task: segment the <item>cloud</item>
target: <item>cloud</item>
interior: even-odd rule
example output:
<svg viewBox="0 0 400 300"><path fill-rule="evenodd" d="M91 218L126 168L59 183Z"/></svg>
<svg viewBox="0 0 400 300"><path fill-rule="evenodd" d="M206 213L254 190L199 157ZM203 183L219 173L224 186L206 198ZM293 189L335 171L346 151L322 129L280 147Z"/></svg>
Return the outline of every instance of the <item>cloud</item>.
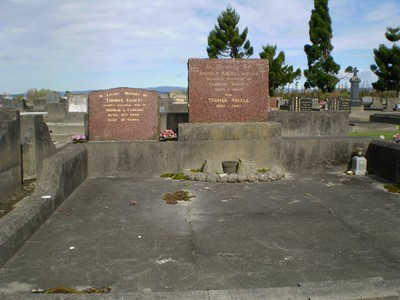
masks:
<svg viewBox="0 0 400 300"><path fill-rule="evenodd" d="M12 57L6 56L2 56L1 58L0 56L0 61L11 61L14 59Z"/></svg>
<svg viewBox="0 0 400 300"><path fill-rule="evenodd" d="M113 82L125 81L127 77L137 79L137 84L163 85L167 82L184 82L187 70L187 60L192 57L206 58L207 36L217 22L217 17L229 4L224 0L206 0L202 1L170 0L137 1L125 0L74 0L64 1L42 0L1 0L0 11L5 12L0 19L0 44L7 47L0 47L0 90L18 89L23 90L42 79L42 87L52 88L66 83L55 82L57 78L81 78L91 76L77 82L86 82L88 88L97 88L97 82L105 82L113 76ZM303 69L306 65L306 58L302 47L309 42L308 23L314 5L313 0L294 1L290 0L270 1L260 0L235 0L229 2L240 15L239 29L249 28L248 37L254 49L253 58L257 58L262 46L268 44L277 45L279 51L285 51L287 63ZM353 60L350 50L360 50L357 56L367 55L381 43L385 43L384 32L387 26L395 26L400 14L400 3L395 0L366 0L362 2L351 0L330 1L330 12L332 20L334 53L339 61ZM368 69L370 58L363 69ZM75 89L69 85L62 89Z"/></svg>
<svg viewBox="0 0 400 300"><path fill-rule="evenodd" d="M370 22L375 21L382 22L390 22L397 21L398 23L398 17L400 14L400 9L399 5L394 2L390 2L386 1L388 2L378 2L380 3L373 8L375 9L371 9L367 12L365 17L366 21ZM388 24L386 25L390 26L392 25Z"/></svg>

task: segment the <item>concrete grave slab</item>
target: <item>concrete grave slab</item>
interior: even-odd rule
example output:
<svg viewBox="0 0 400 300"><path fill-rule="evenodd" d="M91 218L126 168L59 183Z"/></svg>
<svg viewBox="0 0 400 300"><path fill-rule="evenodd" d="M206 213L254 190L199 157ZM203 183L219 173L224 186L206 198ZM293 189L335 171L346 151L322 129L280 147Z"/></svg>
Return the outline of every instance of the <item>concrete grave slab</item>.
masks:
<svg viewBox="0 0 400 300"><path fill-rule="evenodd" d="M351 292L371 300L373 295L396 296L399 280L399 217L398 196L387 193L374 178L363 176L349 177L343 174L318 173L299 176L269 183L225 184L198 182L189 186L184 182L154 178L89 178L75 190L13 257L0 270L0 291L21 299L30 295L33 288L49 288L62 285L70 287L111 286L110 300L122 293L142 293L142 299L161 293L173 300L176 293L192 293L211 290L209 299L218 299L224 295L260 295L269 295L273 288L287 296L288 288L309 296L347 295ZM194 197L190 201L168 206L161 198L163 194L177 191L185 188ZM13 289L18 281L20 290Z"/></svg>

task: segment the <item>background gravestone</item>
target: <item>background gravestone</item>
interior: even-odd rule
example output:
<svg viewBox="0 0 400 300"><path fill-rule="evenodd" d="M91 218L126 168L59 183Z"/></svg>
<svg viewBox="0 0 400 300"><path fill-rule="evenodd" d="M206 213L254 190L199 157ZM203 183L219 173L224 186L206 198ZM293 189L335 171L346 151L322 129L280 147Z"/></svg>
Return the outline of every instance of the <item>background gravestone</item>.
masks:
<svg viewBox="0 0 400 300"><path fill-rule="evenodd" d="M300 102L300 111L312 111L312 99L308 98L304 98L306 99L301 99Z"/></svg>
<svg viewBox="0 0 400 300"><path fill-rule="evenodd" d="M71 93L67 94L68 108L68 112L77 112L86 113L87 111L88 99L88 95L86 94L69 94Z"/></svg>
<svg viewBox="0 0 400 300"><path fill-rule="evenodd" d="M295 97L289 100L289 110L292 111L312 111L313 109L313 100L309 98L303 98Z"/></svg>
<svg viewBox="0 0 400 300"><path fill-rule="evenodd" d="M188 65L189 81L189 121L194 123L231 122L265 121L268 114L268 61L263 59L231 59L227 60L219 59L189 59Z"/></svg>
<svg viewBox="0 0 400 300"><path fill-rule="evenodd" d="M36 111L47 111L47 97L41 97L39 98L35 98L32 100L34 109ZM57 103L51 103L54 105L59 104Z"/></svg>
<svg viewBox="0 0 400 300"><path fill-rule="evenodd" d="M48 103L46 104L56 104L60 103L60 101L61 97L59 92L50 92L47 96L46 102Z"/></svg>
<svg viewBox="0 0 400 300"><path fill-rule="evenodd" d="M350 98L351 102L350 105L353 106L361 106L360 88L359 85L361 83L361 79L357 76L358 70L356 67L353 71L354 73L353 77L349 80L351 84L350 93Z"/></svg>
<svg viewBox="0 0 400 300"><path fill-rule="evenodd" d="M88 104L89 112L88 120L89 140L149 140L158 138L159 130L159 116L158 97L156 92L141 89L127 88L115 88L113 89L96 91L89 94Z"/></svg>
<svg viewBox="0 0 400 300"><path fill-rule="evenodd" d="M343 110L350 111L350 99L342 99L344 98L340 99L339 106L339 110Z"/></svg>
<svg viewBox="0 0 400 300"><path fill-rule="evenodd" d="M3 98L1 95L0 100L0 108L13 109L21 111L24 109L23 102L21 99L13 99Z"/></svg>

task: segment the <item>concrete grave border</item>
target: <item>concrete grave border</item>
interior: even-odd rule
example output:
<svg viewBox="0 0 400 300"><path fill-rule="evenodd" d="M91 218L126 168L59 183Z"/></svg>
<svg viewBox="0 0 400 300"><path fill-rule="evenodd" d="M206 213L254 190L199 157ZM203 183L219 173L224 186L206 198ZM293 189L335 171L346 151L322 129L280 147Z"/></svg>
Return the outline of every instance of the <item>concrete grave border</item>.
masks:
<svg viewBox="0 0 400 300"><path fill-rule="evenodd" d="M43 161L42 169L37 180L35 191L32 195L21 200L12 211L0 219L0 267L4 265L54 211L88 176L87 159L87 151L85 147L81 145L70 145Z"/></svg>

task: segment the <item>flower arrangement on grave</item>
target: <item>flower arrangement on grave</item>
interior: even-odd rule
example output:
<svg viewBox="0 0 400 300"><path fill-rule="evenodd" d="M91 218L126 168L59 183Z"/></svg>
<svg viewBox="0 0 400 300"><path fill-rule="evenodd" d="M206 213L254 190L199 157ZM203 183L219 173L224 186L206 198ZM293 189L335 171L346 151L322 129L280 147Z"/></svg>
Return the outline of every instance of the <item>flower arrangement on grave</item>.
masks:
<svg viewBox="0 0 400 300"><path fill-rule="evenodd" d="M73 143L83 143L87 141L86 136L82 134L74 134L71 139Z"/></svg>
<svg viewBox="0 0 400 300"><path fill-rule="evenodd" d="M172 140L177 138L177 134L172 130L170 129L166 129L164 130L160 133L159 138L161 141L168 140Z"/></svg>
<svg viewBox="0 0 400 300"><path fill-rule="evenodd" d="M396 143L400 143L400 133L397 134L393 136L393 141Z"/></svg>

